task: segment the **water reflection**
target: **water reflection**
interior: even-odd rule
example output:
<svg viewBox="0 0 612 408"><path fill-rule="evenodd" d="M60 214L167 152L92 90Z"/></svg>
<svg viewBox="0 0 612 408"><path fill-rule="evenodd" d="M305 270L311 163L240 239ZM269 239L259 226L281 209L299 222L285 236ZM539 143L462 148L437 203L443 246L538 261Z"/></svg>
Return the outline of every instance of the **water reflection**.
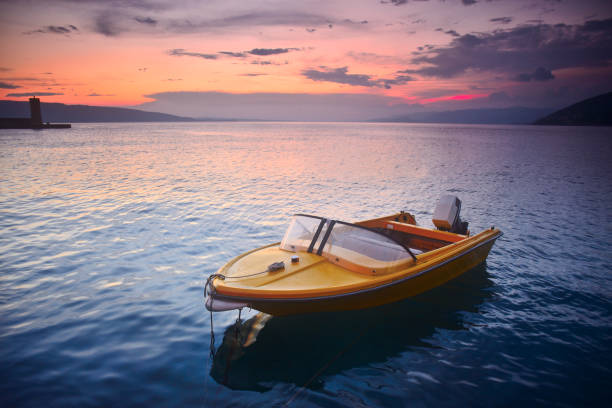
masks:
<svg viewBox="0 0 612 408"><path fill-rule="evenodd" d="M411 299L366 310L274 317L261 313L245 321L237 322L226 329L223 340L216 353L210 374L219 383L232 389L265 391L271 389L277 382L285 382L316 389L324 386L324 377L350 369L384 361L403 352L418 348L441 347L430 340L438 329L457 330L466 329L470 322L464 320L464 312L477 313L481 304L492 295L489 287L493 286L484 263L443 286Z"/></svg>

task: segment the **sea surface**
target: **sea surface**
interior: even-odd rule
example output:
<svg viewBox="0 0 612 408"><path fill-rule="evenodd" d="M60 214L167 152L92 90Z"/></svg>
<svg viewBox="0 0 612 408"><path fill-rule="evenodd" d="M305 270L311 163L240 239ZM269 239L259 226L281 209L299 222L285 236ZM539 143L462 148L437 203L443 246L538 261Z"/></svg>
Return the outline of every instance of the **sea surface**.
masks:
<svg viewBox="0 0 612 408"><path fill-rule="evenodd" d="M197 407L374 407L609 406L612 395L612 128L340 123L206 123L74 124L72 130L0 130L0 407L132 406ZM414 298L369 310L271 318L253 311L225 312L213 315L216 355L210 358L211 317L203 305L205 279L233 257L258 246L279 241L293 213L309 213L351 221L387 215L400 210L412 212L420 225L428 226L439 195L453 193L463 201L462 215L474 233L494 225L503 231L485 263L445 285Z"/></svg>

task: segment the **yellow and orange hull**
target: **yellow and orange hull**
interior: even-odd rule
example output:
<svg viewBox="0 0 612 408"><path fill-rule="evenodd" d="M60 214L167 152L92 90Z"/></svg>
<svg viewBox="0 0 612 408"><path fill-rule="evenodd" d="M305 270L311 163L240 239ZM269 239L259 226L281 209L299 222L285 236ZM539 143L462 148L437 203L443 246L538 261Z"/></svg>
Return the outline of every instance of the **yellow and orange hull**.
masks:
<svg viewBox="0 0 612 408"><path fill-rule="evenodd" d="M229 310L222 305L235 305L230 308L249 307L273 315L281 315L327 311L336 311L368 308L400 300L435 288L473 268L485 260L496 239L503 235L499 229L492 228L470 237L461 236L461 240L437 249L418 255L416 262L408 260L403 268L382 275L357 273L346 269L321 256L304 252L290 252L280 249L277 243L248 252L237 257L218 270L218 274L228 278L212 280L213 288L206 305L209 310ZM283 261L286 266L282 271L254 274L265 269L270 263ZM291 258L294 254L300 257L299 263L291 264Z"/></svg>

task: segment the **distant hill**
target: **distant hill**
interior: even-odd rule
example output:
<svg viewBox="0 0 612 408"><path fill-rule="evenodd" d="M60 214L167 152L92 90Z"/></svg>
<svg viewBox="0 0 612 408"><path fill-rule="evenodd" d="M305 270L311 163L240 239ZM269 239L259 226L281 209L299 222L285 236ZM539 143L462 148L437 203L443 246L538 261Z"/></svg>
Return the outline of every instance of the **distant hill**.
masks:
<svg viewBox="0 0 612 408"><path fill-rule="evenodd" d="M470 109L449 111L431 112L420 112L387 118L372 120L376 122L400 122L423 123L446 123L469 124L529 124L538 118L551 112L553 109L545 108L539 108L514 107L510 108Z"/></svg>
<svg viewBox="0 0 612 408"><path fill-rule="evenodd" d="M65 122L69 123L82 122L172 122L195 121L195 119L160 113L140 111L135 109L81 105L69 105L58 103L49 103L41 102L42 118L44 122ZM14 101L6 100L0 100L0 117L30 117L29 102Z"/></svg>
<svg viewBox="0 0 612 408"><path fill-rule="evenodd" d="M535 121L534 124L539 125L553 125L576 126L612 126L612 91L611 92L587 99L555 112L549 115Z"/></svg>

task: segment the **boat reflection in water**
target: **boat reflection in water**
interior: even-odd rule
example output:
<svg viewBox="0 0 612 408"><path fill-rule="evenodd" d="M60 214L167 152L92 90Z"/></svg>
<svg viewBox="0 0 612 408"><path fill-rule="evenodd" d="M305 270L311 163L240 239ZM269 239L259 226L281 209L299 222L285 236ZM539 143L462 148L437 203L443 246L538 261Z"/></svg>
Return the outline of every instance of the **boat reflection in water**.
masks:
<svg viewBox="0 0 612 408"><path fill-rule="evenodd" d="M279 382L291 383L315 389L323 387L325 377L353 368L386 361L391 357L414 348L433 347L427 342L437 330L463 330L471 324L463 320L463 312L478 313L479 306L492 295L490 288L493 284L487 272L485 262L475 268L441 286L423 294L397 302L373 308L353 311L318 313L274 317L261 313L245 321L237 322L226 329L222 343L216 352L210 374L219 383L232 389L266 391Z"/></svg>

